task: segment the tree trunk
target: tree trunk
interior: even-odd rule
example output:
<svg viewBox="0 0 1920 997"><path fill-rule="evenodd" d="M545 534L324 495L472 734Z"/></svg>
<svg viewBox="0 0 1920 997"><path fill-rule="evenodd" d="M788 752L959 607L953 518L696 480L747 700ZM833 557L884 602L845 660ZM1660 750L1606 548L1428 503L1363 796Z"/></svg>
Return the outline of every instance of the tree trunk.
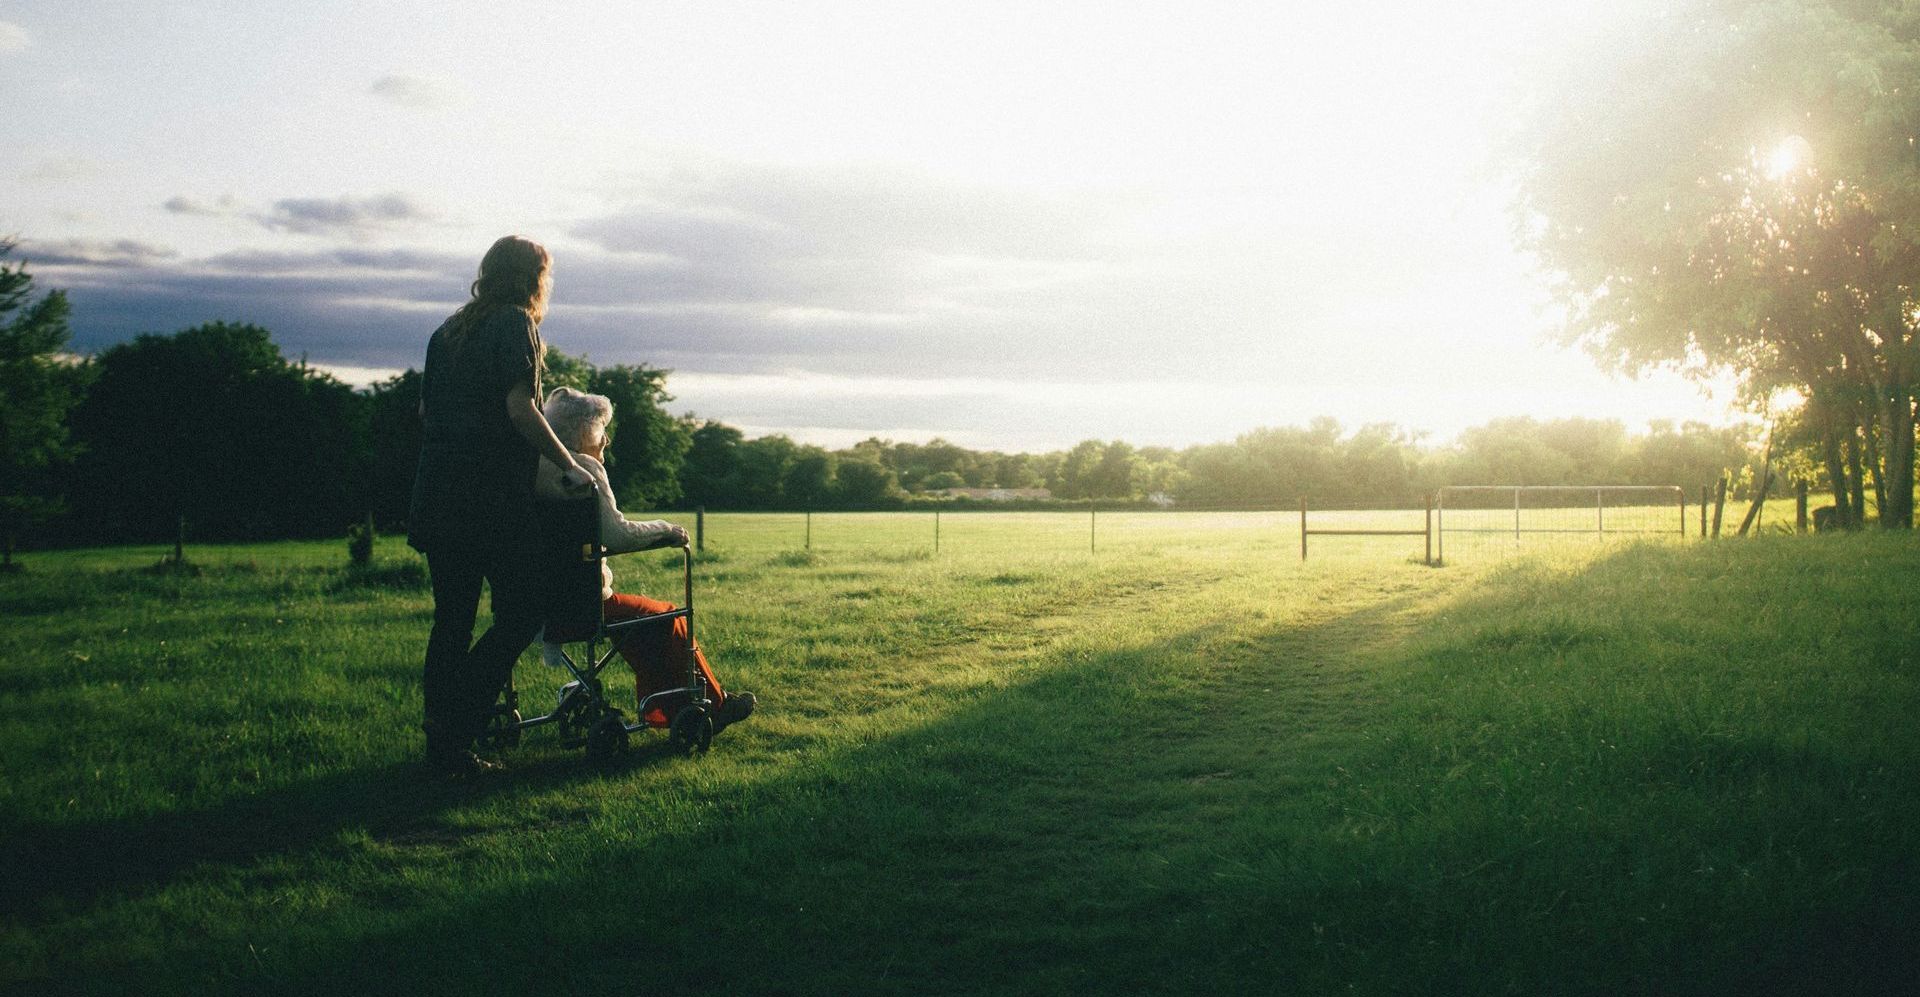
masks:
<svg viewBox="0 0 1920 997"><path fill-rule="evenodd" d="M1845 448L1849 488L1852 506L1856 514L1856 526L1864 525L1864 477L1863 472L1861 431L1860 427L1849 427Z"/></svg>
<svg viewBox="0 0 1920 997"><path fill-rule="evenodd" d="M1872 475L1876 499L1876 508L1885 509L1888 501L1883 456L1877 443L1877 436L1868 425L1864 434L1864 438L1866 465ZM1862 495L1862 508L1864 499Z"/></svg>
<svg viewBox="0 0 1920 997"><path fill-rule="evenodd" d="M1853 529L1856 525L1851 504L1851 490L1848 483L1834 419L1829 414L1823 437L1823 456L1835 502L1835 523L1842 529Z"/></svg>
<svg viewBox="0 0 1920 997"><path fill-rule="evenodd" d="M1905 384L1894 380L1882 391L1876 414L1883 430L1886 495L1880 510L1880 524L1884 529L1907 529L1913 526L1915 423L1911 394Z"/></svg>

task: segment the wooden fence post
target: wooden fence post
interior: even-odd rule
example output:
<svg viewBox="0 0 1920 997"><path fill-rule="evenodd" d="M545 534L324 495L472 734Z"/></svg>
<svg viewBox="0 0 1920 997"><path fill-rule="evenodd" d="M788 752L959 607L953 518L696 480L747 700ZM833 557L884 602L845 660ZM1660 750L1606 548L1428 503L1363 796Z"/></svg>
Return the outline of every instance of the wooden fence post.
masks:
<svg viewBox="0 0 1920 997"><path fill-rule="evenodd" d="M1700 494L1700 523L1699 536L1703 539L1707 537L1708 523L1708 517L1711 489L1709 485L1702 484Z"/></svg>
<svg viewBox="0 0 1920 997"><path fill-rule="evenodd" d="M1424 565L1431 567L1433 563L1433 516L1434 494L1429 492L1426 496L1425 519L1425 548Z"/></svg>
<svg viewBox="0 0 1920 997"><path fill-rule="evenodd" d="M696 506L696 513L695 542L697 551L704 551L704 506Z"/></svg>
<svg viewBox="0 0 1920 997"><path fill-rule="evenodd" d="M1717 539L1720 537L1723 519L1723 514L1728 484L1727 478L1723 476L1716 484L1712 522L1712 536Z"/></svg>
<svg viewBox="0 0 1920 997"><path fill-rule="evenodd" d="M1307 500L1303 495L1300 499L1300 507L1301 561L1307 560Z"/></svg>
<svg viewBox="0 0 1920 997"><path fill-rule="evenodd" d="M1796 532L1802 534L1808 533L1808 515L1809 493L1808 483L1803 479L1796 482Z"/></svg>

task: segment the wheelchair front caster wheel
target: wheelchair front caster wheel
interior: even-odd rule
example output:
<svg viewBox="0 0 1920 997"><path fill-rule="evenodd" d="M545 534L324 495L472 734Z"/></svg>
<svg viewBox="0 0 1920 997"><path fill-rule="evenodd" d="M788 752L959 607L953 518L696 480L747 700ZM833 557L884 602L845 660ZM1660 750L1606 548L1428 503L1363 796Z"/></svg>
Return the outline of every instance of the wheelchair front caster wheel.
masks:
<svg viewBox="0 0 1920 997"><path fill-rule="evenodd" d="M518 725L522 719L520 712L501 703L489 714L485 728L477 740L480 747L486 750L503 750L517 747L521 740L522 732Z"/></svg>
<svg viewBox="0 0 1920 997"><path fill-rule="evenodd" d="M624 753L628 746L628 733L622 717L617 714L608 714L593 724L586 737L586 751L589 759L596 762L607 762Z"/></svg>
<svg viewBox="0 0 1920 997"><path fill-rule="evenodd" d="M695 705L683 707L674 717L669 728L669 736L672 743L683 752L689 754L707 749L711 741L714 727L712 717L705 708Z"/></svg>

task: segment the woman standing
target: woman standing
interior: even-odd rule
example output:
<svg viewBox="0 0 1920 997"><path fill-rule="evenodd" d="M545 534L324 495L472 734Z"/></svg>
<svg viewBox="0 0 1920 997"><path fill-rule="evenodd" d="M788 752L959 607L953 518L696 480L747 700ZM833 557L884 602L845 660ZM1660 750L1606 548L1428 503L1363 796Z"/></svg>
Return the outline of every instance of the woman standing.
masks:
<svg viewBox="0 0 1920 997"><path fill-rule="evenodd" d="M593 480L554 435L539 407L544 348L538 331L551 289L551 257L542 246L516 235L498 239L483 257L469 300L434 332L428 346L422 388L423 439L409 518L409 544L427 556L435 608L423 675L427 761L437 770L464 774L497 767L472 753L473 740L482 732L486 714L517 660L541 627L533 486L540 459L554 463L567 487L585 489ZM470 646L483 579L491 589L492 622L485 634Z"/></svg>

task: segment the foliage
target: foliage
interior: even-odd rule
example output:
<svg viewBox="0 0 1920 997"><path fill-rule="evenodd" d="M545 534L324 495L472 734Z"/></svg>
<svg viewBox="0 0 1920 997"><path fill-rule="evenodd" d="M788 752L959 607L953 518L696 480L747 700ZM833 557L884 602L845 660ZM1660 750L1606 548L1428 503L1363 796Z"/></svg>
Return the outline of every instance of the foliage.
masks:
<svg viewBox="0 0 1920 997"><path fill-rule="evenodd" d="M17 536L24 527L58 512L61 504L52 472L74 459L80 448L67 428L67 420L92 374L92 368L60 356L70 337L65 293L55 290L33 300L33 281L24 264L0 263L0 530L4 530L4 564L11 566ZM13 243L0 240L0 260L12 251Z"/></svg>
<svg viewBox="0 0 1920 997"><path fill-rule="evenodd" d="M74 432L88 447L74 468L69 496L76 528L87 534L120 540L172 538L182 516L195 538L337 535L338 523L353 522L364 509L369 454L359 443L367 437L367 412L362 397L332 378L285 360L265 330L256 326L212 323L169 335L146 334L102 352L94 361L99 377L73 415Z"/></svg>
<svg viewBox="0 0 1920 997"><path fill-rule="evenodd" d="M663 406L673 398L663 388L668 371L643 365L616 365L590 368L587 390L610 398L615 412L609 430L612 434L606 453L608 474L615 493L626 506L644 508L672 503L683 495L679 473L691 444L690 434L679 422L667 414Z"/></svg>
<svg viewBox="0 0 1920 997"><path fill-rule="evenodd" d="M1889 489L1882 524L1911 525L1915 387L1920 375L1914 324L1920 253L1920 101L1920 43L1913 4L1771 0L1748 4L1695 2L1673 5L1631 22L1579 60L1542 97L1520 137L1520 221L1535 253L1560 276L1559 293L1568 310L1567 335L1616 368L1677 366L1699 373L1731 368L1757 405L1778 388L1795 388L1813 400L1820 415L1823 459L1841 490L1848 476L1838 440L1870 424Z"/></svg>
<svg viewBox="0 0 1920 997"><path fill-rule="evenodd" d="M687 431L689 446L680 472L684 499L688 505L725 508L737 500L739 479L739 448L745 438L739 429L710 420L699 421L690 416L681 421Z"/></svg>

